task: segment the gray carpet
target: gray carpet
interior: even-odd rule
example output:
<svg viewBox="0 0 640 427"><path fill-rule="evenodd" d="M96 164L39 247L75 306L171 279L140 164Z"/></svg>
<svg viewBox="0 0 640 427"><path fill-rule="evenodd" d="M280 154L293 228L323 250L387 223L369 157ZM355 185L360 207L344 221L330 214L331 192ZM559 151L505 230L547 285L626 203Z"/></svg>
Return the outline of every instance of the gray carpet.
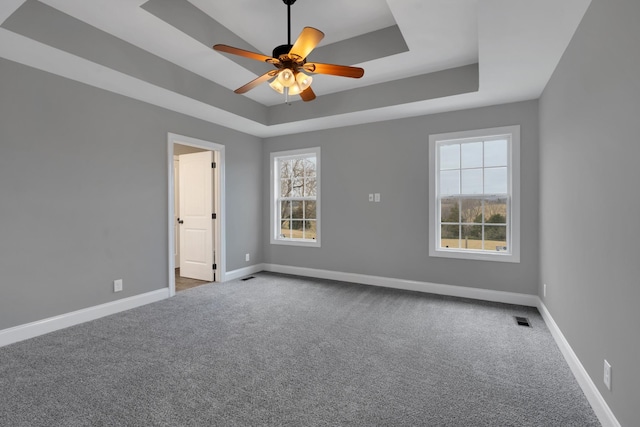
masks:
<svg viewBox="0 0 640 427"><path fill-rule="evenodd" d="M174 298L0 348L0 426L224 426L243 425L340 426L595 426L600 425L538 312L531 308L483 302L260 272L253 280L207 285L181 292ZM532 329L516 325L513 315L529 317Z"/></svg>

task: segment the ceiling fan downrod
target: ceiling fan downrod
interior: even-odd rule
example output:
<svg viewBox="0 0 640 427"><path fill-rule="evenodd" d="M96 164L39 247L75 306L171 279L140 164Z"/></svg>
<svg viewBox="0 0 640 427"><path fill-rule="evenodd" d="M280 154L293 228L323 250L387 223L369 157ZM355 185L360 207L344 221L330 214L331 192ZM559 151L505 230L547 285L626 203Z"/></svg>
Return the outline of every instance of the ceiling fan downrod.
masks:
<svg viewBox="0 0 640 427"><path fill-rule="evenodd" d="M288 29L288 40L287 44L291 46L291 5L293 5L294 4L296 0L283 0L283 2L287 5L287 9Z"/></svg>
<svg viewBox="0 0 640 427"><path fill-rule="evenodd" d="M297 0L283 0L283 3L287 5L287 44L278 46L274 49L272 55L274 58L278 58L282 55L288 54L292 47L291 38L291 7Z"/></svg>

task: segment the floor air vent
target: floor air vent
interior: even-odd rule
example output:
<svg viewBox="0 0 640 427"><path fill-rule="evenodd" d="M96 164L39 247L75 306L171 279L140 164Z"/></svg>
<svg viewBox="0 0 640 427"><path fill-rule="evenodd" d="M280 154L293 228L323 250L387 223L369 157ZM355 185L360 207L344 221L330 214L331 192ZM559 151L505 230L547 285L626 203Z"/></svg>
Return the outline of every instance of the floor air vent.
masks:
<svg viewBox="0 0 640 427"><path fill-rule="evenodd" d="M242 279L241 280L241 281L245 281L256 278L254 276L250 276Z"/></svg>
<svg viewBox="0 0 640 427"><path fill-rule="evenodd" d="M515 319L518 325L527 327L531 327L530 323L528 319L524 317L515 316Z"/></svg>

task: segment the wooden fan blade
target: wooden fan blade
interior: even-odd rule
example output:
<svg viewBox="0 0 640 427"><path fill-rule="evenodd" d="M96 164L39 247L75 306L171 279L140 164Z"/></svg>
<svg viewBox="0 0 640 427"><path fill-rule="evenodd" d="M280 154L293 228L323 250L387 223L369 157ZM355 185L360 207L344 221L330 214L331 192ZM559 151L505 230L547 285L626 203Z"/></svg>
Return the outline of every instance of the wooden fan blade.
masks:
<svg viewBox="0 0 640 427"><path fill-rule="evenodd" d="M303 101L306 102L314 100L316 96L311 87L309 87L299 94Z"/></svg>
<svg viewBox="0 0 640 427"><path fill-rule="evenodd" d="M268 62L274 58L257 53L237 48L222 44L217 44L213 46L214 50L244 57L264 62Z"/></svg>
<svg viewBox="0 0 640 427"><path fill-rule="evenodd" d="M316 63L307 63L302 67L307 71L312 73L325 74L346 77L357 78L361 78L364 74L364 69L357 67L330 64Z"/></svg>
<svg viewBox="0 0 640 427"><path fill-rule="evenodd" d="M319 43L324 37L324 33L321 31L312 27L305 27L300 34L298 38L292 47L289 53L290 55L294 55L302 59L306 58L309 54Z"/></svg>
<svg viewBox="0 0 640 427"><path fill-rule="evenodd" d="M243 86L233 91L238 94L242 94L247 92L262 83L267 81L273 77L277 74L278 70L272 70L260 76Z"/></svg>

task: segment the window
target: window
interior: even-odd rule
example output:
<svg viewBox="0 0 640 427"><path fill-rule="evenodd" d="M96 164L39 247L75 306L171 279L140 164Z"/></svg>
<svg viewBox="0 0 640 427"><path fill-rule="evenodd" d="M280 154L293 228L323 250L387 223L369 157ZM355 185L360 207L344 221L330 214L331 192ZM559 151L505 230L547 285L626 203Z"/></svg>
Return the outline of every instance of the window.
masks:
<svg viewBox="0 0 640 427"><path fill-rule="evenodd" d="M320 147L306 149L271 153L271 243L304 246L320 246Z"/></svg>
<svg viewBox="0 0 640 427"><path fill-rule="evenodd" d="M520 129L518 125L500 128L447 134L431 135L429 140L430 160L429 217L430 223L430 256L467 259L519 262L519 207L519 159Z"/></svg>

